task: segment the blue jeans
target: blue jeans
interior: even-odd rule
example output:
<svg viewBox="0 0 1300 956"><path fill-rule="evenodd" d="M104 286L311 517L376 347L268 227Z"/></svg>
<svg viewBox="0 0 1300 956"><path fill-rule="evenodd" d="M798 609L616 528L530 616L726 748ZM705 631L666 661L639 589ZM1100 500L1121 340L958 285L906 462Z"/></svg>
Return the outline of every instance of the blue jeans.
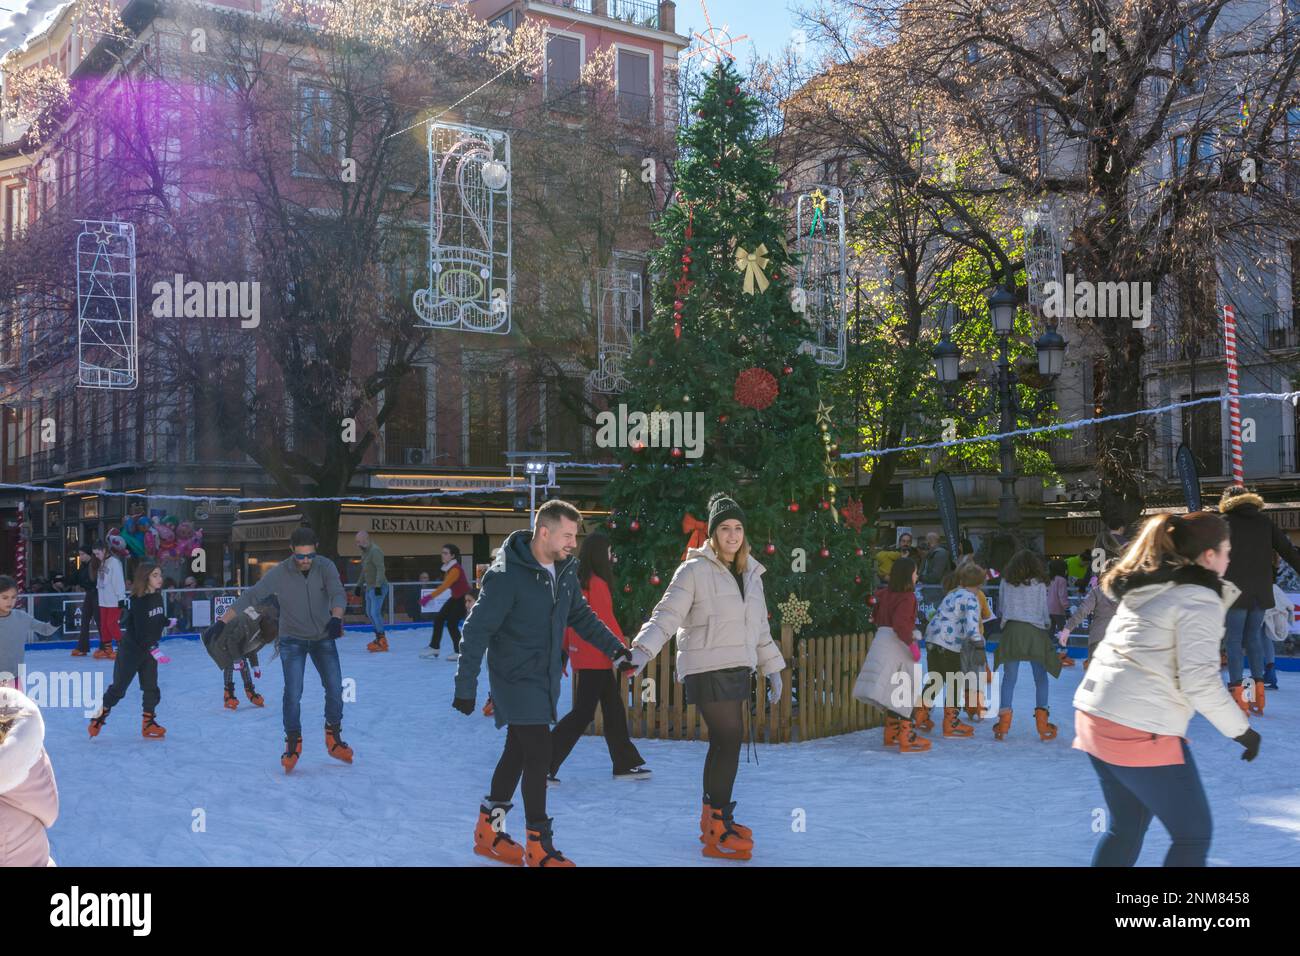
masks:
<svg viewBox="0 0 1300 956"><path fill-rule="evenodd" d="M1264 610L1259 608L1243 609L1234 608L1228 611L1226 617L1226 651L1230 686L1242 683L1243 667L1242 653L1243 646L1248 659L1252 676L1256 679L1262 679L1264 672L1264 653L1263 642L1267 639L1263 633Z"/></svg>
<svg viewBox="0 0 1300 956"><path fill-rule="evenodd" d="M325 721L327 725L336 727L341 724L343 708L341 667L335 639L317 639L281 638L279 644L284 676L283 721L286 734L301 734L300 703L303 689L306 658L310 657L320 677L325 693Z"/></svg>
<svg viewBox="0 0 1300 956"><path fill-rule="evenodd" d="M1173 840L1164 860L1164 866L1205 866L1212 835L1212 823L1209 805L1189 748L1183 740L1184 764L1152 767L1126 767L1110 764L1089 755L1099 779L1108 810L1108 829L1101 837L1094 852L1091 866L1133 866L1139 857L1145 834L1153 817L1159 818Z"/></svg>
<svg viewBox="0 0 1300 956"><path fill-rule="evenodd" d="M1003 674L999 698L999 709L1011 708L1013 695L1018 677L1020 661L1009 661L1003 663ZM1035 706L1043 708L1048 707L1048 676L1044 665L1032 660L1030 664L1035 685Z"/></svg>
<svg viewBox="0 0 1300 956"><path fill-rule="evenodd" d="M374 587L368 587L364 589L364 602L366 615L378 636L385 633L385 623L383 615L384 606L391 592L391 584L386 584L382 587L380 595L376 596Z"/></svg>

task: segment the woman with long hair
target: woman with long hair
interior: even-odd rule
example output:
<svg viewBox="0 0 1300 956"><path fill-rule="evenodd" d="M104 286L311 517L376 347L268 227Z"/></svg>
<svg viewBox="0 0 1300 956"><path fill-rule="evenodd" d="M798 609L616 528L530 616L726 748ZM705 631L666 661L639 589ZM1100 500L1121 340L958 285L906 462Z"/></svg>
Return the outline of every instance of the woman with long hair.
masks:
<svg viewBox="0 0 1300 956"><path fill-rule="evenodd" d="M629 735L624 702L628 680L616 673L608 657L583 640L573 628L567 628L565 636L565 650L574 673L574 702L572 710L560 720L552 730L552 755L548 782L558 784L558 770L594 716L597 704L601 707L605 739L616 780L647 780L651 773ZM599 531L586 536L579 552L578 577L584 596L594 613L625 645L627 641L618 623L613 608L613 575L609 539Z"/></svg>
<svg viewBox="0 0 1300 956"><path fill-rule="evenodd" d="M999 605L1002 627L993 667L1003 666L998 718L994 728L995 739L1003 740L1009 731L1012 717L1012 702L1021 660L1030 662L1035 686L1035 723L1040 739L1046 741L1056 738L1057 726L1048 721L1048 675L1059 677L1062 662L1051 641L1047 591L1049 573L1043 557L1035 551L1023 549L1014 554L1004 568L999 595Z"/></svg>
<svg viewBox="0 0 1300 956"><path fill-rule="evenodd" d="M444 591L450 591L450 597L437 612L433 621L433 629L429 647L420 654L422 658L431 659L439 656L444 625L450 633L453 649L447 660L453 662L459 660L459 649L461 637L460 624L466 617L465 597L469 590L469 584L461 565L461 552L457 545L448 542L441 548L443 579L441 584L428 595L420 600L421 606L426 605Z"/></svg>
<svg viewBox="0 0 1300 956"><path fill-rule="evenodd" d="M751 675L756 671L769 679L772 700L780 697L785 660L772 637L761 577L765 569L751 555L744 528L744 514L737 502L722 493L713 495L708 504L708 539L698 548L689 549L665 592L633 642L633 665L637 674L675 635L677 648L676 676L684 685L685 700L698 708L710 735L703 773L704 800L700 822L704 856L728 859L750 859L753 847L752 830L735 822L733 792L743 737L743 713L751 698Z"/></svg>
<svg viewBox="0 0 1300 956"><path fill-rule="evenodd" d="M126 592L124 571L121 559L110 551L106 542L96 542L92 556L100 563L96 575L98 606L98 620L101 646L91 656L101 659L115 659L114 642L120 642L122 637L120 625L121 616L126 606Z"/></svg>
<svg viewBox="0 0 1300 956"><path fill-rule="evenodd" d="M1241 744L1247 761L1256 757L1261 740L1220 680L1219 653L1227 611L1239 594L1235 585L1223 579L1232 546L1228 524L1216 514L1197 512L1185 515L1151 517L1129 549L1104 575L1101 584L1119 603L1073 701L1077 712L1074 747L1088 753L1108 807L1108 828L1094 849L1093 866L1132 866L1138 858L1146 831L1153 817L1164 823L1172 841L1164 862L1166 866L1205 866L1212 828L1209 805L1185 737L1190 718L1199 710L1219 732Z"/></svg>
<svg viewBox="0 0 1300 956"><path fill-rule="evenodd" d="M150 652L157 645L168 622L162 594L163 580L162 570L155 562L143 561L136 567L131 588L131 598L125 617L126 627L115 662L112 685L105 692L100 709L91 720L88 730L92 738L98 736L106 721L110 711L122 698L132 682L138 677L143 699L142 736L149 738L162 738L167 731L154 720L161 695L158 683L158 659Z"/></svg>

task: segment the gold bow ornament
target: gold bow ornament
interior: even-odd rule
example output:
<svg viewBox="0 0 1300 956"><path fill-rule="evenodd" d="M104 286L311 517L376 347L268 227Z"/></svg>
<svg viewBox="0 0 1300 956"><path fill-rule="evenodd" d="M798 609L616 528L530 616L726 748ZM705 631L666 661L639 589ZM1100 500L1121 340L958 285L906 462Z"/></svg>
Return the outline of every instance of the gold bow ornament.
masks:
<svg viewBox="0 0 1300 956"><path fill-rule="evenodd" d="M755 282L757 282L759 292L765 292L770 282L762 271L768 264L766 244L760 243L752 253L739 246L736 251L736 268L744 272L744 280L743 291L747 294L753 295Z"/></svg>

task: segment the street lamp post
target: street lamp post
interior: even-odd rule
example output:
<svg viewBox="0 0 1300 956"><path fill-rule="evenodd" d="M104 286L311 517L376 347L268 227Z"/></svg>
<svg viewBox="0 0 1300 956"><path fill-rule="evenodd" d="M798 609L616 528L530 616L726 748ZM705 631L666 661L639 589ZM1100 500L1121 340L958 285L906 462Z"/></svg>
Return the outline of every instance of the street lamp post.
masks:
<svg viewBox="0 0 1300 956"><path fill-rule="evenodd" d="M1006 531L1013 531L1020 523L1020 511L1015 492L1015 470L1014 443L1009 434L1014 429L1018 405L1014 392L1015 377L1011 369L1009 340L1013 331L1017 301L1013 292L999 286L988 299L993 330L999 341L999 354L996 380L999 406L999 447L1001 492L998 503L998 523ZM1052 326L1035 342L1040 374L1050 381L1060 374L1066 342ZM939 381L947 387L959 379L960 352L945 330L932 355Z"/></svg>

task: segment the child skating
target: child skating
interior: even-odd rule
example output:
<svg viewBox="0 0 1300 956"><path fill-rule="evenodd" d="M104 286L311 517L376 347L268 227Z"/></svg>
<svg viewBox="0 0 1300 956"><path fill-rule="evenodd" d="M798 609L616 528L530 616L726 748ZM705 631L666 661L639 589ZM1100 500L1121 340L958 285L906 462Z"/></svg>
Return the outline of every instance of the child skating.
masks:
<svg viewBox="0 0 1300 956"><path fill-rule="evenodd" d="M58 629L56 625L38 621L26 612L17 608L18 588L15 578L0 575L0 685L22 691L21 677L26 645L34 634L51 637Z"/></svg>

